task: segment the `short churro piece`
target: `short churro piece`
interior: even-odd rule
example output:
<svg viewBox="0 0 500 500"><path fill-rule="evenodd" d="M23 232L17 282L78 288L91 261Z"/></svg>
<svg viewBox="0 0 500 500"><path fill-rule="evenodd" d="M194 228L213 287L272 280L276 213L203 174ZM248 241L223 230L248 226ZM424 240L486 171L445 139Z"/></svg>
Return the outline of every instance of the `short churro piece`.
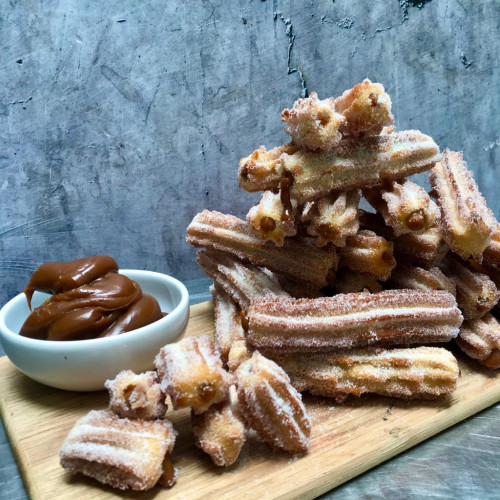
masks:
<svg viewBox="0 0 500 500"><path fill-rule="evenodd" d="M146 421L121 418L105 411L90 411L87 415L79 419L69 433L62 446L59 453L61 465L72 473L80 473L93 478L100 482L122 490L129 489L143 491L152 488L164 474L164 466L170 464L169 457L174 445L176 434L169 420ZM168 481L170 486L175 483L175 471L171 467L171 475Z"/></svg>
<svg viewBox="0 0 500 500"><path fill-rule="evenodd" d="M345 123L341 127L342 134L353 136L357 136L362 134L371 135L375 135L380 134L385 126L393 123L394 118L391 112L391 100L389 96L385 91L383 85L379 83L372 83L368 78L362 82L357 84L351 89L345 91L342 96L335 99L335 107L338 113L342 113L346 119Z"/></svg>
<svg viewBox="0 0 500 500"><path fill-rule="evenodd" d="M336 263L335 250L331 248L317 248L314 243L302 238L287 238L282 248L271 245L267 245L253 232L248 223L242 221L234 216L205 210L195 216L187 229L187 241L196 247L204 247L208 249L228 252L242 259L246 259L258 266L263 266L273 271L282 273L294 279L311 283L319 287L327 285L330 269L334 268Z"/></svg>
<svg viewBox="0 0 500 500"><path fill-rule="evenodd" d="M396 264L393 254L393 245L384 238L375 234L373 231L365 230L361 230L354 236L348 237L346 241L346 246L340 249L340 260L339 264L340 268L348 268L352 270L369 274L373 276L377 279L384 280L388 279L392 270Z"/></svg>
<svg viewBox="0 0 500 500"><path fill-rule="evenodd" d="M500 296L500 292L493 281L485 274L471 269L457 258L449 254L444 260L441 266L445 275L455 282L457 290L457 302L466 320L479 318L488 312L498 303Z"/></svg>
<svg viewBox="0 0 500 500"><path fill-rule="evenodd" d="M233 374L241 364L252 356L253 350L248 344L245 339L237 339L232 345L229 352L227 366L228 364L228 370Z"/></svg>
<svg viewBox="0 0 500 500"><path fill-rule="evenodd" d="M460 330L459 336L455 339L460 348L471 358L475 359L488 368L493 369L500 369L500 325L497 320L490 314L488 313L481 318L465 321Z"/></svg>
<svg viewBox="0 0 500 500"><path fill-rule="evenodd" d="M156 372L152 371L145 372L138 375L130 370L124 370L117 375L115 379L106 381L104 386L108 389L110 396L109 408L116 414L121 417L148 420L152 420L164 417L167 407L165 400L165 396L161 391Z"/></svg>
<svg viewBox="0 0 500 500"><path fill-rule="evenodd" d="M351 269L343 269L338 272L335 283L335 287L339 293L354 293L363 291L367 291L373 293L381 291L383 289L379 282L371 275L350 270Z"/></svg>
<svg viewBox="0 0 500 500"><path fill-rule="evenodd" d="M487 208L486 203L463 158L462 153L445 150L443 156L430 173L429 180L437 197L437 202L441 209L442 215L442 224L445 240L453 251L465 259L472 257L480 262L483 252L490 242L491 236L497 225L492 212Z"/></svg>
<svg viewBox="0 0 500 500"><path fill-rule="evenodd" d="M241 413L246 422L257 434L260 439L272 445L292 453L302 452L308 450L311 424L300 395L292 386L289 378L283 370L274 362L264 357L258 352L254 352L253 357L241 364L236 372L239 404L241 409Z"/></svg>
<svg viewBox="0 0 500 500"><path fill-rule="evenodd" d="M232 401L227 401L213 405L205 412L199 415L191 413L191 421L193 432L196 438L196 445L208 454L216 465L221 466L231 466L237 459L245 440L245 428L236 407L236 400Z"/></svg>
<svg viewBox="0 0 500 500"><path fill-rule="evenodd" d="M164 393L170 395L174 409L189 407L197 414L207 410L211 405L226 400L228 397L230 384L234 383L234 377L223 369L221 360L216 351L213 343L208 336L203 335L197 338L193 337L187 337L173 344L169 344L163 347L156 357L155 364L160 378L161 388Z"/></svg>
<svg viewBox="0 0 500 500"><path fill-rule="evenodd" d="M427 292L412 290L387 290L372 294L364 292L338 295L331 297L312 299L263 299L254 301L248 311L249 324L247 341L256 348L277 352L309 352L344 349L372 345L405 345L432 342L446 342L455 337L462 322L462 316L453 295L443 291Z"/></svg>
<svg viewBox="0 0 500 500"><path fill-rule="evenodd" d="M348 351L336 354L323 353L305 355L297 353L280 357L279 363L289 375L294 386L301 392L307 390L312 394L337 398L341 402L350 395L360 396L365 393L373 393L386 396L408 399L429 399L447 395L455 390L459 372L457 361L449 351L443 348L427 347L395 349L388 350L372 348Z"/></svg>
<svg viewBox="0 0 500 500"><path fill-rule="evenodd" d="M395 181L378 187L368 188L363 191L363 195L367 200L384 218L386 224L393 228L395 236L411 232L422 232L436 225L440 217L439 210L437 206L430 198L424 189L412 182L407 180Z"/></svg>
<svg viewBox="0 0 500 500"><path fill-rule="evenodd" d="M328 151L340 141L342 136L339 130L340 126L346 121L345 117L335 111L335 98L330 98L323 100L319 100L316 92L312 92L308 98L298 99L294 104L291 110L285 109L281 114L282 121L286 122L285 132L291 136L294 144L300 147L315 150Z"/></svg>
<svg viewBox="0 0 500 500"><path fill-rule="evenodd" d="M449 249L443 238L443 234L441 228L437 226L419 234L413 233L407 233L393 239L395 257L399 260L403 260L417 264L426 267L433 266L442 261Z"/></svg>
<svg viewBox="0 0 500 500"><path fill-rule="evenodd" d="M290 201L291 210L286 208L281 197L281 192L276 193L269 191L265 191L259 203L250 209L247 215L247 220L255 232L261 236L262 240L267 241L273 241L277 246L282 246L286 236L294 236L297 232L294 217L294 203Z"/></svg>
<svg viewBox="0 0 500 500"><path fill-rule="evenodd" d="M359 190L354 190L346 192L344 191L329 195L316 201L307 203L303 215L303 220L309 222L307 229L308 233L313 236L317 236L317 246L323 246L330 242L339 247L344 247L347 236L354 236L357 232L359 228L358 207L361 194Z"/></svg>
<svg viewBox="0 0 500 500"><path fill-rule="evenodd" d="M491 236L491 239L488 245L484 250L483 255L483 262L488 265L492 265L500 268L500 225L499 223Z"/></svg>
<svg viewBox="0 0 500 500"><path fill-rule="evenodd" d="M278 189L281 177L287 173L291 175L292 181L290 192L291 198L300 203L313 200L328 195L332 190L340 191L366 187L385 181L397 180L413 174L429 170L440 157L439 149L432 139L418 131L410 130L387 135L364 137L356 139L343 140L330 153L322 153L303 150L284 152L288 146L282 146L268 152L259 149L250 156L240 161L239 186L248 191L257 191Z"/></svg>
<svg viewBox="0 0 500 500"><path fill-rule="evenodd" d="M425 291L431 291L438 290L447 291L456 297L456 285L454 281L443 274L443 273L438 267L434 267L427 269L410 265L406 263L398 263L391 275L388 285L390 288L405 289L413 289Z"/></svg>
<svg viewBox="0 0 500 500"><path fill-rule="evenodd" d="M265 272L255 265L243 262L237 258L230 254L220 252L206 251L200 251L198 254L197 262L209 277L213 279L215 283L225 290L240 306L243 310L247 309L253 299L269 296L289 296L289 294L283 291L278 281L271 273Z"/></svg>

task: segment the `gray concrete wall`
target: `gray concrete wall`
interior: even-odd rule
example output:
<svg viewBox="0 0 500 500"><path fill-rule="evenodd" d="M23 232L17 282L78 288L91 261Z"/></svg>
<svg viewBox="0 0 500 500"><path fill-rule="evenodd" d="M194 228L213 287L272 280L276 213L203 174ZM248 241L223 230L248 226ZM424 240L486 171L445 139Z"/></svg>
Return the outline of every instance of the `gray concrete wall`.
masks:
<svg viewBox="0 0 500 500"><path fill-rule="evenodd" d="M440 146L462 149L496 215L500 217L500 201L496 183L500 145L498 88L500 80L499 45L500 4L496 1L432 0L352 1L224 1L110 0L106 2L13 0L0 5L0 302L21 291L33 270L43 261L72 259L95 253L111 253L123 268L144 268L169 273L186 280L203 276L194 262L195 253L185 242L185 228L195 213L206 207L243 216L257 197L238 190L236 174L238 160L262 144L272 147L288 141L278 114L304 92L317 91L321 97L336 95L366 77L384 83L392 98L398 128L417 128L433 136Z"/></svg>

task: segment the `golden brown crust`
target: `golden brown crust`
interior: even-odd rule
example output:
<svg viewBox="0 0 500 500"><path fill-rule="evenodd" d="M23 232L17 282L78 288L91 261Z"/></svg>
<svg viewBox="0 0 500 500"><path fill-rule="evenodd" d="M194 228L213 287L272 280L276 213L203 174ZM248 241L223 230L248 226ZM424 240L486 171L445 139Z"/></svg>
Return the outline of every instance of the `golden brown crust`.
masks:
<svg viewBox="0 0 500 500"><path fill-rule="evenodd" d="M487 208L486 203L478 188L471 171L469 171L461 153L445 150L441 159L431 171L429 178L433 191L437 197L437 201L442 213L442 224L445 240L453 251L465 259L472 257L481 262L483 252L489 243L497 224L491 211Z"/></svg>
<svg viewBox="0 0 500 500"><path fill-rule="evenodd" d="M171 453L175 442L176 433L168 420L144 421L118 417L105 411L91 411L86 415L79 419L66 437L59 454L62 467L72 472L84 474L101 482L123 490L128 489L143 491L152 488L162 476L164 458Z"/></svg>
<svg viewBox="0 0 500 500"><path fill-rule="evenodd" d="M311 424L300 395L292 386L289 378L283 370L274 362L266 358L256 351L250 359L241 364L236 372L238 392L238 399L242 414L246 422L257 434L260 439L274 446L292 453L305 452L309 447Z"/></svg>
<svg viewBox="0 0 500 500"><path fill-rule="evenodd" d="M276 352L308 352L345 349L370 345L406 345L431 342L446 342L457 336L463 318L454 298L450 293L440 291L426 292L415 290L387 290L373 294L367 293L344 294L316 299L261 299L253 302L248 312L249 324L247 341L257 349L272 350Z"/></svg>
<svg viewBox="0 0 500 500"><path fill-rule="evenodd" d="M425 291L441 290L446 291L456 297L456 285L453 280L445 276L441 270L436 266L426 269L405 263L398 263L391 275L388 285L389 288L408 289L413 289Z"/></svg>
<svg viewBox="0 0 500 500"><path fill-rule="evenodd" d="M499 223L491 236L491 239L488 245L485 249L483 253L483 262L488 265L491 265L496 267L500 267L500 225Z"/></svg>
<svg viewBox="0 0 500 500"><path fill-rule="evenodd" d="M373 393L386 396L408 399L429 399L444 396L455 390L459 372L457 361L450 352L443 348L427 347L418 347L403 349L364 349L348 351L337 354L290 354L277 359L279 363L289 375L294 386L300 391L306 390L315 395L334 397L341 401L350 395L360 396L365 393Z"/></svg>

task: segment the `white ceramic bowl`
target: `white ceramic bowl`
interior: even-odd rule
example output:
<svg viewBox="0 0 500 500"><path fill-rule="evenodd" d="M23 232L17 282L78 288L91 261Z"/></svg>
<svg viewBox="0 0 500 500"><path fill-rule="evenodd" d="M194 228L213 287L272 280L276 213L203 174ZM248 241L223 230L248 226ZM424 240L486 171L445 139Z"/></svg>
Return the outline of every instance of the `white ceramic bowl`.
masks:
<svg viewBox="0 0 500 500"><path fill-rule="evenodd" d="M94 391L103 389L105 380L114 378L121 370L130 369L139 373L152 368L155 355L165 344L174 342L181 336L187 324L189 316L189 298L187 290L181 282L169 276L155 272L136 270L123 270L119 272L138 282L144 292L153 296L158 300L162 311L169 312L167 316L147 326L112 337L87 340L69 341L48 341L28 338L18 335L19 330L30 312L24 293L18 295L8 302L0 311L0 340L6 354L14 365L27 376L46 385L61 389L77 391ZM33 308L46 301L47 294L36 292L33 298Z"/></svg>

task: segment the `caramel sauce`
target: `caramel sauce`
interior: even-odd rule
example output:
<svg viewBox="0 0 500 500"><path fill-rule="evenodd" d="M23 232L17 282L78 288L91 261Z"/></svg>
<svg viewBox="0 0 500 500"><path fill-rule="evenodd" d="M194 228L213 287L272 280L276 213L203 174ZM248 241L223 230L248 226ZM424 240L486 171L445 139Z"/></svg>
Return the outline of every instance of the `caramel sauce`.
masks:
<svg viewBox="0 0 500 500"><path fill-rule="evenodd" d="M405 222L406 226L412 231L418 231L424 229L426 223L426 219L424 213L422 209L415 211L408 216Z"/></svg>
<svg viewBox="0 0 500 500"><path fill-rule="evenodd" d="M244 312L242 311L240 311L240 315L242 327L246 333L248 331L249 325L248 319Z"/></svg>
<svg viewBox="0 0 500 500"><path fill-rule="evenodd" d="M294 221L292 202L291 204L290 190L293 184L293 176L289 172L285 172L281 179L280 184L280 200L283 206L283 213L281 217L282 221Z"/></svg>
<svg viewBox="0 0 500 500"><path fill-rule="evenodd" d="M375 93L370 93L369 96L369 98L371 102L371 106L373 107L377 106L378 102L379 95Z"/></svg>
<svg viewBox="0 0 500 500"><path fill-rule="evenodd" d="M276 228L276 222L273 218L266 216L260 220L260 226L261 230L265 233L269 233L275 230Z"/></svg>

